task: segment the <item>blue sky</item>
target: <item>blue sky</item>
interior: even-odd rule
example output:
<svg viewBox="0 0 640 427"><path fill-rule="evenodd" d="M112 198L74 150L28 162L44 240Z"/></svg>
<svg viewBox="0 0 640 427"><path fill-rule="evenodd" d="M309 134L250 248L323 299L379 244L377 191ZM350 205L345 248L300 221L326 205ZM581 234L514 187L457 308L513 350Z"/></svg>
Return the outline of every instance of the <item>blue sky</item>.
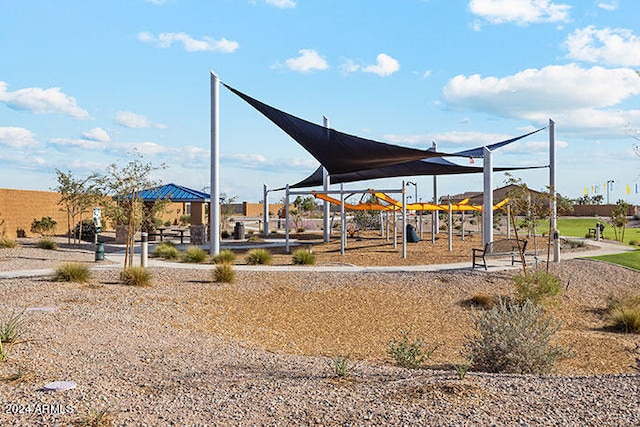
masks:
<svg viewBox="0 0 640 427"><path fill-rule="evenodd" d="M78 176L104 171L108 163L125 162L134 150L142 153L146 162L169 165L157 178L198 189L209 187L210 135L209 70L213 70L226 83L266 103L318 124L327 116L332 128L375 140L426 149L436 140L441 151L457 151L496 142L556 122L558 192L569 197L582 197L584 189L606 195L604 182L613 180L609 198L640 204L634 185L640 186L640 157L633 147L640 142L640 5L637 0L385 0L119 0L0 0L0 187L47 190L55 186L55 169L71 170ZM272 189L303 179L317 167L317 162L279 129L228 90L220 88L221 191L240 200L260 201L264 182ZM548 163L547 132L542 132L494 153L494 166L544 165ZM439 178L439 195L482 189L481 174ZM515 174L536 190L548 184L547 169ZM432 177L408 177L418 183L419 199L430 200L432 196ZM352 188L399 187L401 178L348 185ZM504 175L495 173L495 186L503 184Z"/></svg>

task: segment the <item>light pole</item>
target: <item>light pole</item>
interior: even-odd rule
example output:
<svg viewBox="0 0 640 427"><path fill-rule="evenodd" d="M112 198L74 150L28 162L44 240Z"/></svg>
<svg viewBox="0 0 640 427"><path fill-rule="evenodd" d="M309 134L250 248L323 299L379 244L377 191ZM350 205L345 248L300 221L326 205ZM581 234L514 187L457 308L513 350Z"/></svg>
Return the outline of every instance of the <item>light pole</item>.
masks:
<svg viewBox="0 0 640 427"><path fill-rule="evenodd" d="M614 180L608 180L606 183L607 204L608 206L609 202L609 196L610 186L613 182L614 184Z"/></svg>

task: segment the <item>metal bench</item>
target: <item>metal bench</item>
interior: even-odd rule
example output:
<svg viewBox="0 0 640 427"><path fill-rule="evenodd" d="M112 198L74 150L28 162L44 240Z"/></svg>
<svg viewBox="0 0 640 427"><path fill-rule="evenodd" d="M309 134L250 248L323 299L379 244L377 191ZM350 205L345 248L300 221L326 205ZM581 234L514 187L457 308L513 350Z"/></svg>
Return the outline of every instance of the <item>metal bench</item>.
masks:
<svg viewBox="0 0 640 427"><path fill-rule="evenodd" d="M473 259L472 270L477 266L483 266L485 270L487 270L486 257L504 257L511 256L511 265L514 265L515 261L522 262L521 253L523 257L526 249L527 241L525 240L521 240L518 246L518 239L502 239L486 243L484 248L472 248L472 255ZM483 262L476 261L477 259Z"/></svg>

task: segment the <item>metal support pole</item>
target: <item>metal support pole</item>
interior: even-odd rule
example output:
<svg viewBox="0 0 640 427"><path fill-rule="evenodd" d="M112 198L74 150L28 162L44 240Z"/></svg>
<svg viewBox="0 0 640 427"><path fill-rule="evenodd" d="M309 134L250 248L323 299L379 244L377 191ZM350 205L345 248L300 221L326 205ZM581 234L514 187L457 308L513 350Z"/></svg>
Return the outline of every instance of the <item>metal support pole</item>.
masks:
<svg viewBox="0 0 640 427"><path fill-rule="evenodd" d="M550 176L549 183L551 195L550 205L551 211L551 226L553 241L553 251L554 255L553 260L556 263L560 261L560 245L557 227L557 204L556 181L556 161L555 138L555 124L553 120L549 119L549 150L550 172Z"/></svg>
<svg viewBox="0 0 640 427"><path fill-rule="evenodd" d="M461 211L461 237L462 241L465 241L465 215L464 211Z"/></svg>
<svg viewBox="0 0 640 427"><path fill-rule="evenodd" d="M141 267L146 268L148 265L148 233L146 232L141 232L141 244L140 263Z"/></svg>
<svg viewBox="0 0 640 427"><path fill-rule="evenodd" d="M211 190L210 223L210 231L211 235L210 244L210 254L215 255L219 254L220 248L220 198L219 175L219 77L212 71L210 76L211 106L210 126L211 134L210 142L211 148L210 183Z"/></svg>
<svg viewBox="0 0 640 427"><path fill-rule="evenodd" d="M323 206L323 240L326 244L330 239L330 226L329 222L330 218L330 203L325 200ZM328 192L330 185L330 177L327 170L323 167L322 169L323 173L323 190ZM330 133L329 126L329 120L327 117L323 116L324 127L326 128L326 135L327 143L329 140Z"/></svg>
<svg viewBox="0 0 640 427"><path fill-rule="evenodd" d="M269 234L269 213L268 192L268 188L266 183L264 184L263 185L263 213L264 225L263 234L265 238L267 238Z"/></svg>
<svg viewBox="0 0 640 427"><path fill-rule="evenodd" d="M453 216L451 200L449 198L448 205L448 250L452 252L452 241L453 229L452 222L453 224L452 217Z"/></svg>
<svg viewBox="0 0 640 427"><path fill-rule="evenodd" d="M406 201L407 201L405 184L403 180L402 185L402 218L403 216L402 225L402 258L407 258L407 218Z"/></svg>
<svg viewBox="0 0 640 427"><path fill-rule="evenodd" d="M483 154L484 183L483 192L483 210L482 214L483 226L483 246L492 241L493 241L493 193L492 174L493 170L492 163L492 153L487 147L483 147Z"/></svg>
<svg viewBox="0 0 640 427"><path fill-rule="evenodd" d="M439 210L434 210L433 213L433 219L432 226L433 230L432 243L435 243L435 236L439 231ZM438 205L437 176L438 175L433 175L433 203ZM437 151L437 145L434 140L432 143L432 148L434 152Z"/></svg>
<svg viewBox="0 0 640 427"><path fill-rule="evenodd" d="M344 194L343 185L341 182L340 189L340 199L341 205L340 203L341 226L341 255L344 255L345 251L346 243L346 220L345 207Z"/></svg>
<svg viewBox="0 0 640 427"><path fill-rule="evenodd" d="M284 205L285 213L285 251L288 255L289 251L290 253L289 248L289 184L287 184L285 188L285 207Z"/></svg>

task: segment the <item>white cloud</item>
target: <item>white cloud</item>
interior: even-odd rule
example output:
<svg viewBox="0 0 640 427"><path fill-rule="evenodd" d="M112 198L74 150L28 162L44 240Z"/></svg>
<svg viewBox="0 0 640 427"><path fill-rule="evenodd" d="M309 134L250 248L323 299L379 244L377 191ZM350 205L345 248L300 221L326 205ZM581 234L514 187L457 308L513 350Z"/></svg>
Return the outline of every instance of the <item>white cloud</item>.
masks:
<svg viewBox="0 0 640 427"><path fill-rule="evenodd" d="M559 3L555 3L549 0L471 0L468 6L471 12L494 24L498 24L514 22L520 25L527 25L531 23L552 22L567 22L569 18L570 5Z"/></svg>
<svg viewBox="0 0 640 427"><path fill-rule="evenodd" d="M0 145L2 145L14 148L19 148L34 147L38 145L37 141L36 141L32 132L24 128L16 127L0 127Z"/></svg>
<svg viewBox="0 0 640 427"><path fill-rule="evenodd" d="M605 10L609 11L613 11L617 9L618 8L618 4L617 0L610 0L608 1L602 1L598 3L598 7Z"/></svg>
<svg viewBox="0 0 640 427"><path fill-rule="evenodd" d="M450 80L443 90L443 94L448 103L454 107L484 112L504 117L514 117L533 121L538 124L544 124L550 116L565 126L592 131L597 128L606 129L619 133L623 132L624 123L640 123L640 110L618 111L610 108L631 97L640 95L640 79L633 70L620 68L610 69L595 67L584 69L575 64L562 66L548 66L541 69L529 69L507 77L457 76Z"/></svg>
<svg viewBox="0 0 640 427"><path fill-rule="evenodd" d="M328 64L325 59L318 54L314 49L303 49L299 51L300 55L299 57L287 59L285 62L286 67L294 71L307 72L315 70L324 70L329 68Z"/></svg>
<svg viewBox="0 0 640 427"><path fill-rule="evenodd" d="M85 150L102 150L105 146L103 142L92 140L84 139L62 138L51 138L48 142L55 145L60 146L65 146L76 147Z"/></svg>
<svg viewBox="0 0 640 427"><path fill-rule="evenodd" d="M280 172L284 166L288 170L294 169L307 172L318 167L318 163L315 159L309 158L270 158L261 154L249 154L223 153L221 157L226 162L237 165L243 168L252 169L256 169L276 172Z"/></svg>
<svg viewBox="0 0 640 427"><path fill-rule="evenodd" d="M168 0L144 0L147 2L158 5L163 5Z"/></svg>
<svg viewBox="0 0 640 427"><path fill-rule="evenodd" d="M29 88L21 89L11 93L7 91L8 85L4 82L0 81L0 101L6 103L8 107L17 110L29 111L38 114L64 114L79 119L86 119L90 117L87 111L78 107L76 99L61 92L61 88L56 87L47 89L35 88Z"/></svg>
<svg viewBox="0 0 640 427"><path fill-rule="evenodd" d="M634 67L640 66L640 37L634 35L631 30L623 29L614 29L606 28L598 30L593 26L589 26L584 28L575 30L567 39L565 45L569 52L568 56L573 59L590 62L600 62L609 65L618 65Z"/></svg>
<svg viewBox="0 0 640 427"><path fill-rule="evenodd" d="M108 134L104 129L98 127L82 134L83 138L87 140L101 142L107 142L111 140Z"/></svg>
<svg viewBox="0 0 640 427"><path fill-rule="evenodd" d="M295 8L296 6L296 2L291 0L265 0L265 3L269 5L284 9L287 8Z"/></svg>
<svg viewBox="0 0 640 427"><path fill-rule="evenodd" d="M206 36L199 40L193 38L189 35L183 32L173 33L161 33L156 36L148 32L140 32L137 39L146 43L153 43L156 47L163 48L169 48L175 42L181 43L186 51L191 52L207 51L214 52L231 53L239 48L239 43L235 41L231 41L224 38L217 40Z"/></svg>
<svg viewBox="0 0 640 427"><path fill-rule="evenodd" d="M152 121L145 116L133 112L125 111L118 111L115 116L114 121L118 124L124 127L131 128L139 129L144 128L149 128L153 127L163 129L167 127L166 125L153 123Z"/></svg>
<svg viewBox="0 0 640 427"><path fill-rule="evenodd" d="M376 74L381 77L385 77L390 75L396 72L400 69L400 65L398 61L385 53L382 53L377 56L376 60L376 64L372 65L366 66L362 69L363 72Z"/></svg>

